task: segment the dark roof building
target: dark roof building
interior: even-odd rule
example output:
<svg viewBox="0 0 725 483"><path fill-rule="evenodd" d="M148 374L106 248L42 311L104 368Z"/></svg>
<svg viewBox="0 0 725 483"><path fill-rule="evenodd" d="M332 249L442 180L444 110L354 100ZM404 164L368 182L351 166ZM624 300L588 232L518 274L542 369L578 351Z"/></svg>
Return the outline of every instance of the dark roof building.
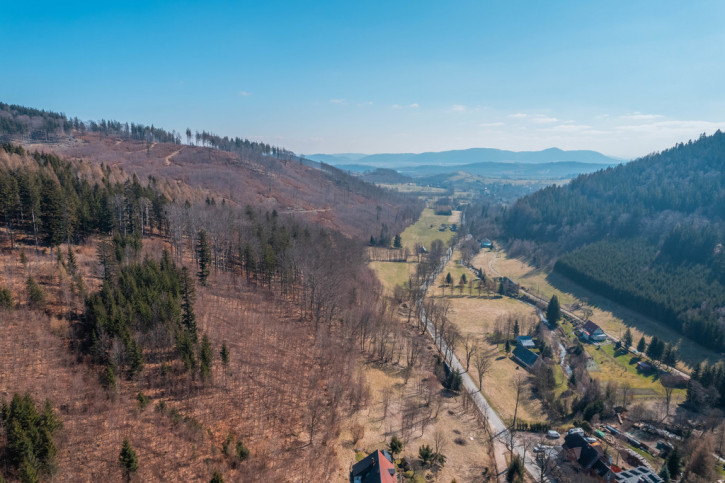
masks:
<svg viewBox="0 0 725 483"><path fill-rule="evenodd" d="M574 461L587 473L601 481L614 481L613 473L607 458L604 454L600 444L591 444L586 441L581 433L570 433L565 436L565 441L562 447L564 453L570 461Z"/></svg>
<svg viewBox="0 0 725 483"><path fill-rule="evenodd" d="M513 351L513 357L517 360L524 366L527 368L535 367L533 366L539 361L539 356L524 347L518 344Z"/></svg>
<svg viewBox="0 0 725 483"><path fill-rule="evenodd" d="M530 336L517 336L516 339L517 346L521 346L525 348L530 349L535 347L535 344L532 337Z"/></svg>
<svg viewBox="0 0 725 483"><path fill-rule="evenodd" d="M350 483L396 483L395 468L392 456L386 451L377 450L353 465L350 474Z"/></svg>

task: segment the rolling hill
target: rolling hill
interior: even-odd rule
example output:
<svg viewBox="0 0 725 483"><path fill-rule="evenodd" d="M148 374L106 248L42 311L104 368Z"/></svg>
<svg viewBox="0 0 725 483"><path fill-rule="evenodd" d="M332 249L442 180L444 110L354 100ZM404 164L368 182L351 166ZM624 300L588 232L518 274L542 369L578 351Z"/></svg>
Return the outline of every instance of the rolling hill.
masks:
<svg viewBox="0 0 725 483"><path fill-rule="evenodd" d="M339 166L351 164L398 169L399 168L430 165L443 166L456 166L480 163L523 163L532 164L566 162L591 163L605 165L615 165L620 163L624 160L609 157L595 151L585 150L566 151L556 148L551 148L539 151L513 151L488 148L472 148L463 150L453 150L438 152L412 153L385 153L368 155L330 154L320 154L306 155L309 159Z"/></svg>
<svg viewBox="0 0 725 483"><path fill-rule="evenodd" d="M580 176L564 186L552 186L518 200L505 215L503 225L510 246L515 252L532 241L536 249L526 254L538 260L557 260L554 269L582 285L655 319L710 348L725 351L725 254L721 245L725 239L725 134L719 131L711 136L706 136L604 171Z"/></svg>
<svg viewBox="0 0 725 483"><path fill-rule="evenodd" d="M287 150L237 138L220 138L205 132L193 137L198 145L181 144L179 134L153 127L105 121L88 123L35 109L0 104L0 368L0 481L97 481L101 479L159 481L341 481L349 464L340 457L344 434L355 413L368 405L366 380L361 365L376 340L389 340L399 331L376 277L365 261L369 236L393 236L420 213L419 200L378 188L327 165L311 167ZM122 475L118 450L130 447L139 458L133 475Z"/></svg>
<svg viewBox="0 0 725 483"><path fill-rule="evenodd" d="M352 237L368 240L371 235L379 237L381 231L396 233L407 223L415 218L422 208L420 202L412 198L378 188L327 164L305 163L303 159L284 149L240 138L221 138L205 131L187 134L187 143L183 145L181 133L169 132L153 126L104 120L86 122L48 111L0 103L0 140L19 142L28 149L55 153L61 156L116 167L136 175L142 180L157 179L168 185L184 186L190 201L215 198L239 206L249 205L296 215L326 227L337 229Z"/></svg>

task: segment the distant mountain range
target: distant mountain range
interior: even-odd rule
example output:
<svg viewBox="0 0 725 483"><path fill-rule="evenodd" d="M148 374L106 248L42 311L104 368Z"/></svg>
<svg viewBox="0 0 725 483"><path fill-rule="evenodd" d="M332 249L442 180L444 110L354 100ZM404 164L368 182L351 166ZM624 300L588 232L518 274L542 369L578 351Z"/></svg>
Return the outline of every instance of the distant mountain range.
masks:
<svg viewBox="0 0 725 483"><path fill-rule="evenodd" d="M488 148L472 148L474 149L419 153L378 154L368 155L356 153L305 155L307 159L330 164L351 172L363 173L373 171L378 168L393 169L404 175L416 178L455 172L463 172L493 178L524 179L555 179L572 178L580 174L590 173L612 166L621 164L624 160L606 156L596 151L584 150L566 151L556 148L552 148L540 151L511 151Z"/></svg>
<svg viewBox="0 0 725 483"><path fill-rule="evenodd" d="M338 166L357 165L374 168L381 167L396 169L407 167L429 165L445 166L474 164L479 163L525 163L532 164L566 162L572 162L608 165L620 164L623 160L606 156L598 152L589 150L579 150L567 151L556 148L551 148L539 151L512 151L489 148L473 148L471 149L436 152L414 153L388 153L367 155L356 153L330 154L320 154L304 155L309 159Z"/></svg>

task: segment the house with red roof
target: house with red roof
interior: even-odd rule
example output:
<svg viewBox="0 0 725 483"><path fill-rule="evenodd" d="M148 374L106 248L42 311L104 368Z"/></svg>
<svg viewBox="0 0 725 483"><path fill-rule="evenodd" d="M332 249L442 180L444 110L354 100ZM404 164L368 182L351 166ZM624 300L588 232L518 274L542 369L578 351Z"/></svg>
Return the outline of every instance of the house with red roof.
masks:
<svg viewBox="0 0 725 483"><path fill-rule="evenodd" d="M395 468L392 455L386 451L377 450L352 466L349 479L350 483L396 483Z"/></svg>
<svg viewBox="0 0 725 483"><path fill-rule="evenodd" d="M603 330L599 326L593 322L589 320L582 326L581 332L583 337L590 342L600 342L605 341L607 337Z"/></svg>

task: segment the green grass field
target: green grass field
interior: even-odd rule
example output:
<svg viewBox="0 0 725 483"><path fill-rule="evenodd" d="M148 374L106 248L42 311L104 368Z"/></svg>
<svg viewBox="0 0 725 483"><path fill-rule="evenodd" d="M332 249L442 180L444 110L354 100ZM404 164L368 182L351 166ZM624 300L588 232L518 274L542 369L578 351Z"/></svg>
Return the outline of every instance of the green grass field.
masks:
<svg viewBox="0 0 725 483"><path fill-rule="evenodd" d="M454 233L449 230L439 231L441 224L455 224L460 217L460 212L455 212L451 215L435 215L432 209L426 208L416 223L406 228L401 235L402 244L413 253L417 242L429 249L432 240L440 239L445 245L453 238ZM415 256L409 258L409 263L393 262L380 262L376 261L370 262L370 267L375 271L387 294L392 295L395 286L403 286L408 280L409 274L414 273L416 267ZM456 284L460 277L459 273Z"/></svg>
<svg viewBox="0 0 725 483"><path fill-rule="evenodd" d="M419 243L429 249L432 240L439 239L446 245L453 237L454 233L449 230L443 231L439 231L440 224L447 224L456 223L452 219L457 219L461 216L459 211L450 216L444 215L436 215L431 208L425 208L416 223L408 227L401 235L402 243L404 247L408 247L411 251L415 249L415 244Z"/></svg>
<svg viewBox="0 0 725 483"><path fill-rule="evenodd" d="M655 373L648 375L637 372L636 363L639 359L629 353L623 353L619 352L615 355L613 344L605 344L598 346L585 344L585 348L599 367L595 374L602 382L615 381L620 384L627 382L632 387L635 397L647 398L664 396L664 389L659 379L659 375ZM685 397L685 389L674 389L673 394L673 401L681 402Z"/></svg>
<svg viewBox="0 0 725 483"><path fill-rule="evenodd" d="M415 270L415 263L391 262L383 262L373 261L368 265L374 270L384 289L387 295L392 295L395 286L404 286L408 281L409 274Z"/></svg>
<svg viewBox="0 0 725 483"><path fill-rule="evenodd" d="M466 267L461 264L460 261L461 256L459 251L455 250L453 253L451 258L446 266L437 279L434 285L432 295L440 295L442 290L442 285L444 284L447 274L450 273L452 280L452 286L446 287L445 291L447 295L458 294L460 293L458 287L462 275L466 276L467 283L463 290L463 294L469 294L468 282L474 278L474 274ZM474 286L474 294L478 294Z"/></svg>

